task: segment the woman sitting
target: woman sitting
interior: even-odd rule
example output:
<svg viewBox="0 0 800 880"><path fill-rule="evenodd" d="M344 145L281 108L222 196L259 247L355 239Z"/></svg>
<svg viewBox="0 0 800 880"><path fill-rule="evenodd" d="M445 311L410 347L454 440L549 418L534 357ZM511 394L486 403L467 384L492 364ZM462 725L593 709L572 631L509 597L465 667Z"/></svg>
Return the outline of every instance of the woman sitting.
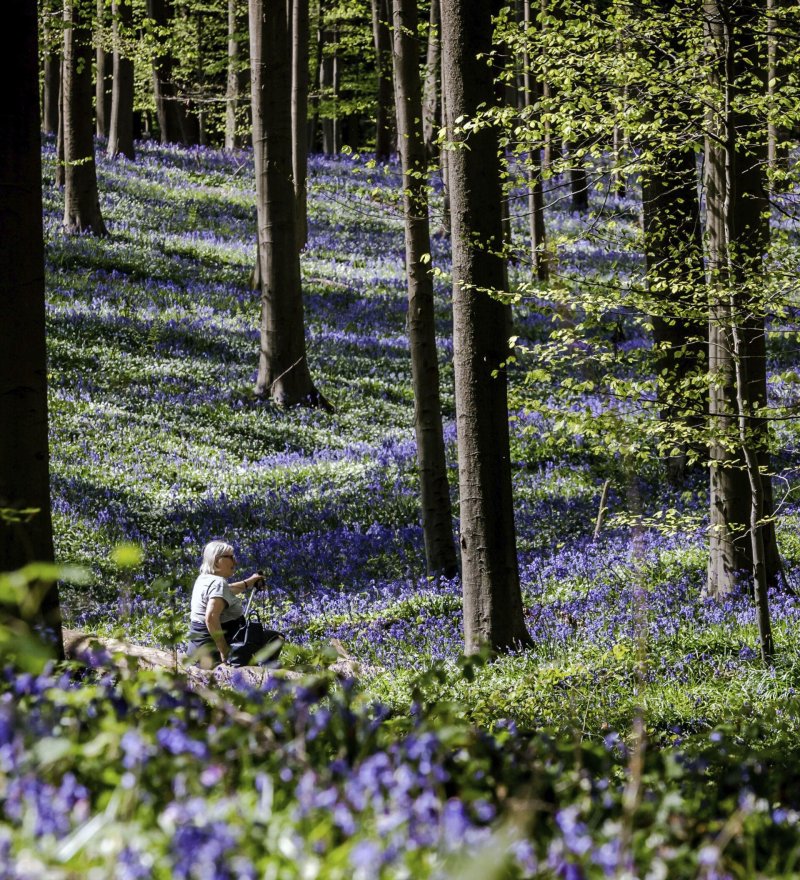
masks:
<svg viewBox="0 0 800 880"><path fill-rule="evenodd" d="M236 560L232 545L223 541L212 541L204 548L202 564L192 591L189 642L192 654L198 656L202 665L228 663L231 651L231 644L237 632L245 623L242 603L238 595L264 581L262 575L257 572L240 581L229 581L236 568ZM283 636L278 632L266 631L264 645L269 644L273 649L268 659L272 661L276 659L284 642Z"/></svg>

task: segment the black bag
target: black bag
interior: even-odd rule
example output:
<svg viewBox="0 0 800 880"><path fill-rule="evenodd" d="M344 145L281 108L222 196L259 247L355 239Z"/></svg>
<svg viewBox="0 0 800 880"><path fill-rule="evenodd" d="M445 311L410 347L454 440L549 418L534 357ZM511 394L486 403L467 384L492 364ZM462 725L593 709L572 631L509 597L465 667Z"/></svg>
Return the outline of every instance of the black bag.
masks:
<svg viewBox="0 0 800 880"><path fill-rule="evenodd" d="M230 642L230 650L226 661L233 666L250 666L253 657L263 651L264 655L258 659L259 665L271 665L277 658L285 640L283 634L264 628L257 611L250 612L250 606L253 596L252 591L245 612L243 621Z"/></svg>

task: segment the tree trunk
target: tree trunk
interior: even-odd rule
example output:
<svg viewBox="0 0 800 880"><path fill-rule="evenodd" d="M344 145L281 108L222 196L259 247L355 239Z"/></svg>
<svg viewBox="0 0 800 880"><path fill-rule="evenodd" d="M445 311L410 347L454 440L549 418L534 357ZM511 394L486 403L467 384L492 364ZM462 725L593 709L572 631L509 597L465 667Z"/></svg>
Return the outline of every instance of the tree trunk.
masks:
<svg viewBox="0 0 800 880"><path fill-rule="evenodd" d="M295 194L297 226L297 246L299 251L305 246L308 234L307 213L307 167L308 145L307 124L308 114L309 58L309 9L308 0L293 0L292 33L292 168Z"/></svg>
<svg viewBox="0 0 800 880"><path fill-rule="evenodd" d="M458 571L452 529L452 515L442 427L432 278L425 261L430 259L431 250L426 185L426 153L422 127L421 94L417 46L418 34L416 0L393 0L393 49L398 139L404 178L404 206L407 280L408 286L408 324L415 406L415 426L421 497L423 531L428 573L452 576Z"/></svg>
<svg viewBox="0 0 800 880"><path fill-rule="evenodd" d="M91 103L92 91L91 57L92 47L91 24L81 17L85 13L79 0L65 0L64 11L65 28L64 69L64 159L65 163L64 210L64 227L71 232L89 232L101 236L107 233L100 210L94 151Z"/></svg>
<svg viewBox="0 0 800 880"><path fill-rule="evenodd" d="M332 42L332 34L330 30L324 29L321 35L322 58L320 68L320 92L323 98L332 97L335 102L334 68L334 59L333 54L325 50L325 46ZM329 156L336 153L334 117L325 113L322 118L322 149L324 154Z"/></svg>
<svg viewBox="0 0 800 880"><path fill-rule="evenodd" d="M97 0L96 7L96 24L95 31L96 49L95 78L95 104L96 134L98 138L107 138L109 131L111 112L113 72L112 54L106 50L109 44L108 37L108 21L107 8L105 0Z"/></svg>
<svg viewBox="0 0 800 880"><path fill-rule="evenodd" d="M302 295L295 212L295 194L292 179L291 68L291 30L285 3L270 4L262 0L250 0L249 7L253 142L255 164L261 299L261 341L256 393L260 398L270 398L282 406L301 404L327 405L311 381L306 353Z"/></svg>
<svg viewBox="0 0 800 880"><path fill-rule="evenodd" d="M14 571L33 561L52 562L54 557L50 506L45 318L44 255L42 213L37 12L35 0L13 3L4 10L4 26L0 43L0 66L4 82L15 84L4 97L0 135L0 179L3 183L3 196L0 200L0 285L4 299L4 315L0 327L0 349L3 353L0 375L0 503L0 571ZM59 600L56 582L41 582L31 585L38 608L33 618L44 622L48 638L59 657L63 657ZM16 617L23 609L10 609Z"/></svg>
<svg viewBox="0 0 800 880"><path fill-rule="evenodd" d="M161 143L177 143L182 141L181 110L173 77L174 62L171 51L168 47L162 48L153 62L153 82L156 111L160 133ZM172 8L169 0L147 0L148 17L152 19L158 29L162 31L170 27L172 16Z"/></svg>
<svg viewBox="0 0 800 880"><path fill-rule="evenodd" d="M465 649L470 654L487 644L496 651L531 642L524 623L519 577L512 498L507 400L507 379L503 365L509 353L510 309L485 291L505 290L506 280L501 213L501 192L497 133L488 126L469 133L469 149L455 149L449 155L453 254L454 356L457 418ZM493 75L485 60L492 47L492 6L489 0L441 0L442 30L448 125L454 127L456 119L473 119L480 108L494 101Z"/></svg>
<svg viewBox="0 0 800 880"><path fill-rule="evenodd" d="M63 189L65 182L64 145L64 72L63 45L64 41L62 33L62 55L59 74L59 79L60 83L58 100L59 112L56 146L56 155L55 186L59 189Z"/></svg>
<svg viewBox="0 0 800 880"><path fill-rule="evenodd" d="M737 0L708 0L705 7L709 49L712 59L712 85L718 96L718 106L710 108L706 149L708 272L711 306L709 331L711 463L710 549L707 592L714 597L735 590L738 576L744 572L754 579L761 620L767 615L762 586L778 579L780 564L773 523L761 524L762 517L772 513L772 494L769 473L768 430L763 411L766 401L765 305L760 291L763 256L769 243L768 206L764 185L767 151L765 126L742 106L740 96L744 90L762 92L752 83L754 71L765 71L756 36L763 21L763 7ZM769 653L768 637L762 633L762 651ZM763 129L763 137L755 143L752 134Z"/></svg>
<svg viewBox="0 0 800 880"><path fill-rule="evenodd" d="M377 86L376 105L376 158L380 161L388 161L392 152L392 134L391 125L392 91L391 68L392 38L389 28L390 13L389 9L391 0L371 0L373 37L376 61Z"/></svg>
<svg viewBox="0 0 800 880"><path fill-rule="evenodd" d="M675 424L678 429L692 427L701 430L705 400L694 397L686 385L690 378L707 369L707 307L705 293L700 208L697 190L696 158L693 150L660 150L655 146L652 165L642 172L644 246L647 281L653 305L653 341L658 352L656 360L657 390L660 418ZM669 461L670 477L679 482L683 476L687 450L685 441L681 440L674 445L680 451Z"/></svg>
<svg viewBox="0 0 800 880"><path fill-rule="evenodd" d="M228 0L228 55L225 134L225 150L230 151L235 150L241 145L237 131L237 121L236 114L239 97L239 48L237 20L237 0Z"/></svg>
<svg viewBox="0 0 800 880"><path fill-rule="evenodd" d="M133 138L134 64L132 59L127 57L129 50L127 44L131 37L132 7L130 0L112 0L113 32L113 84L111 118L107 154L112 159L121 154L132 160L135 158Z"/></svg>
<svg viewBox="0 0 800 880"><path fill-rule="evenodd" d="M589 186L585 158L578 154L578 146L570 141L565 147L569 163L569 174L571 197L571 210L580 213L586 213L589 208Z"/></svg>
<svg viewBox="0 0 800 880"><path fill-rule="evenodd" d="M58 130L60 111L61 65L61 48L63 44L61 22L61 8L56 13L52 4L42 4L43 35L44 41L43 50L44 58L42 130L48 134L57 134Z"/></svg>
<svg viewBox="0 0 800 880"><path fill-rule="evenodd" d="M441 41L440 34L440 0L431 0L430 5L429 27L427 49L426 68L423 91L422 107L423 135L426 151L426 156L431 160L436 150L436 142L441 125L440 100Z"/></svg>
<svg viewBox="0 0 800 880"><path fill-rule="evenodd" d="M544 215L544 202L542 180L542 167L539 144L531 144L528 150L527 166L528 188L528 219L531 257L534 270L539 281L546 282L549 277L549 264L546 248L546 231ZM536 84L531 70L529 53L526 48L523 57L523 89L524 107L530 107L535 99ZM523 21L526 35L531 27L531 15L530 0L523 0Z"/></svg>

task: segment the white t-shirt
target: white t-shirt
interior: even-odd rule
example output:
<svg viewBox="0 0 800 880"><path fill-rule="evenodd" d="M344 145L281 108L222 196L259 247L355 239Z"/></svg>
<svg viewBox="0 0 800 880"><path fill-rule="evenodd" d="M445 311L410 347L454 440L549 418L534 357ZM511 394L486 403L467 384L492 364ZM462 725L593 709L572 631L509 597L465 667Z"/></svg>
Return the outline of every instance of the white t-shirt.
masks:
<svg viewBox="0 0 800 880"><path fill-rule="evenodd" d="M241 600L230 588L227 580L221 576L210 574L200 574L196 580L193 589L191 603L191 622L205 624L205 617L208 605L212 598L222 598L227 605L220 615L220 622L224 623L237 618L243 615L243 606Z"/></svg>

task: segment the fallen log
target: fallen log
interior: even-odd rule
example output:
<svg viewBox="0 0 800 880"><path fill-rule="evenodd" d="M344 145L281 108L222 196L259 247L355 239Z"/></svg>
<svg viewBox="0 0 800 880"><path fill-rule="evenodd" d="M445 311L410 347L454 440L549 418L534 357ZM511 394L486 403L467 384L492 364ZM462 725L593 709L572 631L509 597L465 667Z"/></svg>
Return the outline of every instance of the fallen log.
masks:
<svg viewBox="0 0 800 880"><path fill-rule="evenodd" d="M236 682L243 682L255 688L261 687L268 677L272 676L283 679L302 679L306 677L303 673L286 669L268 669L258 666L234 667L222 664L208 670L192 664L186 654L134 644L116 639L63 628L62 633L66 658L97 665L97 651L104 651L116 658L116 665L128 666L132 660L134 666L143 669L167 669L184 674L188 679L199 686L231 686ZM343 679L355 678L363 675L370 676L384 672L382 668L361 664L349 655L338 640L331 641L340 658L327 668Z"/></svg>

